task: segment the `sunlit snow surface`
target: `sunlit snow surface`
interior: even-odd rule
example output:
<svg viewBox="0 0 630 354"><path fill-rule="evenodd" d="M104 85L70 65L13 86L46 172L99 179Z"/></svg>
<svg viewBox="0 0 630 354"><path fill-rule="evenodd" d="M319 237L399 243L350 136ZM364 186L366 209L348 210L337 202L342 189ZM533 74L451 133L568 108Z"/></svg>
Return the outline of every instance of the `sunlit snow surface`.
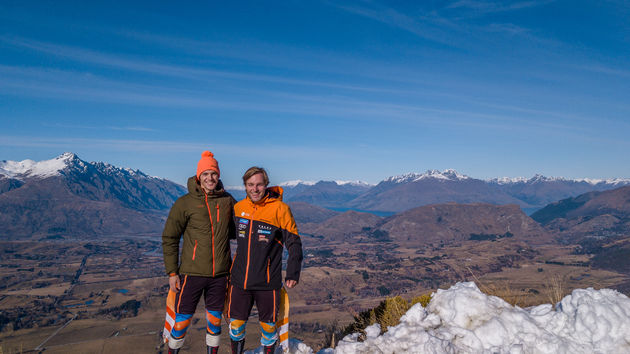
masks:
<svg viewBox="0 0 630 354"><path fill-rule="evenodd" d="M630 298L611 289L595 290L591 288L575 290L558 304L555 309L549 304L524 309L512 306L499 298L483 294L473 282L457 284L447 290L437 290L426 309L416 303L401 319L401 323L381 335L377 324L366 328L367 339L361 342L357 341L358 334L347 336L334 349L325 349L318 353L502 353L630 353ZM291 346L291 353L311 353L310 348L303 346L299 348L294 341Z"/></svg>
<svg viewBox="0 0 630 354"><path fill-rule="evenodd" d="M0 175L4 175L13 178L21 176L35 177L39 177L43 178L58 175L61 170L67 167L68 161L72 160L75 156L73 153L65 153L55 158L37 162L32 160L14 161L8 161L6 160L0 161Z"/></svg>

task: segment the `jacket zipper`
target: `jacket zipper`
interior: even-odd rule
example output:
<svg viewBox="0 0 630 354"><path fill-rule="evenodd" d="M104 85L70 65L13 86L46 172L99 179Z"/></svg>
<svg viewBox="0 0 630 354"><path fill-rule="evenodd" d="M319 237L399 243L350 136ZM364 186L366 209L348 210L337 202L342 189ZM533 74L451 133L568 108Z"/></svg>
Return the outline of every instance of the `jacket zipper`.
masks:
<svg viewBox="0 0 630 354"><path fill-rule="evenodd" d="M221 222L220 221L220 207L218 203L217 204L216 208L217 210L217 223Z"/></svg>
<svg viewBox="0 0 630 354"><path fill-rule="evenodd" d="M248 236L248 247L247 256L246 271L244 283L243 288L245 291L247 288L247 283L248 275L250 260L251 239L251 233L253 225L254 218L254 214L256 210L256 209L255 205L252 212L252 214L250 217L250 222Z"/></svg>
<svg viewBox="0 0 630 354"><path fill-rule="evenodd" d="M195 239L195 245L193 251L192 260L196 259L195 258L196 251L198 243L197 239L196 241Z"/></svg>
<svg viewBox="0 0 630 354"><path fill-rule="evenodd" d="M270 281L270 260L268 257L267 272L267 283L271 282Z"/></svg>
<svg viewBox="0 0 630 354"><path fill-rule="evenodd" d="M205 196L205 202L207 207L208 213L210 219L211 227L211 235L212 255L212 275L214 278L215 274L215 252L214 233L213 220L211 214L211 210L208 203L208 197L207 193L204 192Z"/></svg>

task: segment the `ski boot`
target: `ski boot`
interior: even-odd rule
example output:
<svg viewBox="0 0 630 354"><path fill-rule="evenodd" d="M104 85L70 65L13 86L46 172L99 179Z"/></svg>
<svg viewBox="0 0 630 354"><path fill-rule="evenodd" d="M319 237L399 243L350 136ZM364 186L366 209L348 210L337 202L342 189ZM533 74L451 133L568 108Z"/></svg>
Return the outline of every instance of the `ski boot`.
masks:
<svg viewBox="0 0 630 354"><path fill-rule="evenodd" d="M244 351L244 344L245 340L243 339L239 341L233 341L232 339L231 344L232 354L242 354Z"/></svg>

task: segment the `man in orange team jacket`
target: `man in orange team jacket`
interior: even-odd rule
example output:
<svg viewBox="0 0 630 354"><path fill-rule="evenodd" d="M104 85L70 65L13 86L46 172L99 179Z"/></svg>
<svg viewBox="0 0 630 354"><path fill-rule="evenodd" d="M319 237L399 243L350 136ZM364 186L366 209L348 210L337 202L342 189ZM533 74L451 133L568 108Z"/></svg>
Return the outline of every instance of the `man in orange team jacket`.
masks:
<svg viewBox="0 0 630 354"><path fill-rule="evenodd" d="M244 349L245 326L254 302L259 312L259 322L261 329L261 343L264 347L265 354L274 352L278 338L276 326L282 281L282 261L283 247L287 248L289 255L287 263L285 283L288 288L293 288L298 284L303 256L301 242L295 222L288 205L282 202L282 187L268 187L269 179L265 169L258 167L252 167L246 171L243 177L247 197L234 206L234 217L236 228L237 249L231 271L231 279L228 294L228 305L227 314L230 319L230 335L232 343L232 353L241 354Z"/></svg>

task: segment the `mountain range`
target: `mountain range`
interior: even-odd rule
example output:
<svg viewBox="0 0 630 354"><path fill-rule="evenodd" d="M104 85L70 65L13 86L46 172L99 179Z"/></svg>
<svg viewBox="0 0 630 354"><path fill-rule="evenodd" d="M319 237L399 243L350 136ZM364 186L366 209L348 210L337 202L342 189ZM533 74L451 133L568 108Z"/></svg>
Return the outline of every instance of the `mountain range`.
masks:
<svg viewBox="0 0 630 354"><path fill-rule="evenodd" d="M48 236L60 234L77 235L98 235L160 233L166 213L174 201L187 192L183 186L161 178L151 177L138 170L117 167L103 162L85 162L73 153L65 153L53 159L44 161L0 161L0 236L17 237L33 235ZM532 178L501 178L482 180L460 174L454 170L437 171L431 170L424 173L412 173L387 178L374 186L358 181L326 181L312 182L296 181L283 183L285 201L290 204L297 219L306 233L339 237L368 229L391 233L393 229L386 225L388 219L364 214L356 211L386 212L384 216L409 216L414 209L418 218L432 210L442 210L429 218L447 220L441 212L465 207L435 207L439 205L451 203L477 206L467 209L470 214L472 209L484 210L499 205L515 205L526 211L543 208L547 204L562 200L559 208L563 210L582 201L577 195L608 190L630 184L627 179L601 180L551 178L537 175ZM560 222L550 223L558 217L548 212L559 209L551 206L542 211L534 218L549 228L557 224L556 231L568 227ZM617 216L607 214L596 220L601 223L607 217L612 226L624 221ZM244 195L243 188L227 188L238 199ZM483 229L472 228L459 236L474 233L484 234ZM501 230L488 230L488 234L502 235ZM342 211L354 209L352 217ZM429 205L432 209L417 209ZM342 230L341 234L335 234L337 229ZM511 209L510 215L518 214Z"/></svg>
<svg viewBox="0 0 630 354"><path fill-rule="evenodd" d="M138 170L117 167L101 162L85 162L73 153L65 153L53 159L39 162L28 160L19 162L7 161L0 161L0 225L0 236L11 238L28 236L81 235L132 235L160 232L163 227L166 213L174 201L186 192L184 187L167 180L147 175Z"/></svg>
<svg viewBox="0 0 630 354"><path fill-rule="evenodd" d="M454 170L449 169L444 171L430 170L423 173L412 173L389 177L375 185L359 182L324 181L314 182L293 181L279 184L284 188L284 202L300 201L337 210L352 209L361 211L380 212L389 215L424 205L447 203L485 203L498 205L515 204L529 214L553 202L593 191L604 191L630 184L630 179L612 179L606 180L584 179L569 179L536 175L531 178L497 178L486 180L478 179L463 175ZM235 196L244 197L244 190L240 187L227 188Z"/></svg>

